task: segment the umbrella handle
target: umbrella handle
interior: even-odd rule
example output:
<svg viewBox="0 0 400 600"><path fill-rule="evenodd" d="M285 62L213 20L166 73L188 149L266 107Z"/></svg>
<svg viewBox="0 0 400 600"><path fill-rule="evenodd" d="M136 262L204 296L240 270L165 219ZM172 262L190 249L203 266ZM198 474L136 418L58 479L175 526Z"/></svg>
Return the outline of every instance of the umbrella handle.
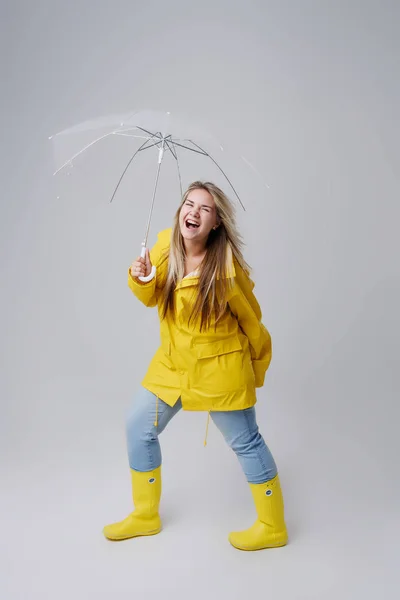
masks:
<svg viewBox="0 0 400 600"><path fill-rule="evenodd" d="M153 279L154 276L156 272L156 268L153 264L152 267L152 269L150 274L147 276L139 276L138 279L143 282L147 282ZM141 258L145 258L146 254L146 250L145 246L142 246L141 254Z"/></svg>

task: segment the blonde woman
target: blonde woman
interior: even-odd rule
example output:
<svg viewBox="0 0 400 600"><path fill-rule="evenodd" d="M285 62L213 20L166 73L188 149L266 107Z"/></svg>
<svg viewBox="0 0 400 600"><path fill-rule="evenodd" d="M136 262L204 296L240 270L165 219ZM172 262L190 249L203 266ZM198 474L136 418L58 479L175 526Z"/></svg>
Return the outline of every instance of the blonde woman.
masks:
<svg viewBox="0 0 400 600"><path fill-rule="evenodd" d="M212 183L193 182L185 193L171 228L159 233L157 242L145 259L137 258L129 268L128 284L135 296L148 307L158 306L161 343L150 364L127 420L127 444L135 511L122 521L105 527L104 534L108 539L116 540L158 534L162 528L159 513L161 490L161 455L159 435L179 410L206 411L238 458L251 490L257 514L256 522L247 530L230 533L229 540L234 547L243 550L255 550L286 545L288 539L284 516L283 499L276 464L258 428L255 412L256 388L262 387L271 358L271 338L261 319L261 311L253 290L254 284L249 276L250 269L243 257L241 238L236 227L233 207L226 195ZM143 282L139 277L148 277L155 266L155 274L150 281Z"/></svg>

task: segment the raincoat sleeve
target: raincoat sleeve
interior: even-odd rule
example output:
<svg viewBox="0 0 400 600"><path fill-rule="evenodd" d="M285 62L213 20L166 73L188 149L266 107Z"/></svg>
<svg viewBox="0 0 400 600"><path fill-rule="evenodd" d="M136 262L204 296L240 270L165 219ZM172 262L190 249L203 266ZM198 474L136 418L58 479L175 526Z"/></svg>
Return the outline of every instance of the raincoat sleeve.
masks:
<svg viewBox="0 0 400 600"><path fill-rule="evenodd" d="M228 301L230 309L237 319L240 327L249 340L252 362L256 383L256 387L262 387L264 384L265 375L271 361L272 355L272 348L271 337L268 331L261 321L262 317L260 306L253 292L254 283L236 262L235 267L236 274L235 283Z"/></svg>
<svg viewBox="0 0 400 600"><path fill-rule="evenodd" d="M156 272L153 278L147 282L142 282L131 276L130 267L128 270L128 286L134 294L145 306L152 307L157 305L158 299L162 289L160 273L160 266L166 258L169 245L166 241L167 240L169 229L159 233L157 241L150 251L150 258L151 262L156 268Z"/></svg>

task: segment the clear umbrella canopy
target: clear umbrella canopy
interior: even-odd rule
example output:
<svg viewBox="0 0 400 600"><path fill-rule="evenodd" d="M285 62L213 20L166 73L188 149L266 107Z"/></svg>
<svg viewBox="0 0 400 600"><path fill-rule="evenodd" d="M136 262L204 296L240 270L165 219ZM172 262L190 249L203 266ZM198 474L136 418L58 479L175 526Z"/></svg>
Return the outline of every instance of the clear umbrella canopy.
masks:
<svg viewBox="0 0 400 600"><path fill-rule="evenodd" d="M187 186L194 180L205 180L212 181L221 187L234 202L243 209L251 204L251 194L265 194L268 186L259 172L241 153L240 132L236 131L234 148L227 148L202 125L188 118L165 111L141 110L117 115L111 115L87 121L51 136L55 167L54 172L60 193L74 186L74 182L91 181L102 182L96 193L111 201L118 201L119 195L128 194L138 201L135 191L144 180L151 181L151 193L146 197L141 196L140 202L145 203L148 215L143 245L146 246L153 210L157 206L156 195L162 194L164 181L175 187L177 196L181 197Z"/></svg>

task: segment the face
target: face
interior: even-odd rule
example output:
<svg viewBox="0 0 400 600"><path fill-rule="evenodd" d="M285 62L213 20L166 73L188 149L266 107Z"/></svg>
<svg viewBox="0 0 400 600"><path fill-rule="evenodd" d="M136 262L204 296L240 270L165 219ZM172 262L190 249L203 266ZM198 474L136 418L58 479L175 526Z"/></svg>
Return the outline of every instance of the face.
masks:
<svg viewBox="0 0 400 600"><path fill-rule="evenodd" d="M179 223L182 236L187 240L206 241L211 230L217 226L218 222L216 206L212 196L208 191L201 189L194 189L189 194L181 209L179 217Z"/></svg>

